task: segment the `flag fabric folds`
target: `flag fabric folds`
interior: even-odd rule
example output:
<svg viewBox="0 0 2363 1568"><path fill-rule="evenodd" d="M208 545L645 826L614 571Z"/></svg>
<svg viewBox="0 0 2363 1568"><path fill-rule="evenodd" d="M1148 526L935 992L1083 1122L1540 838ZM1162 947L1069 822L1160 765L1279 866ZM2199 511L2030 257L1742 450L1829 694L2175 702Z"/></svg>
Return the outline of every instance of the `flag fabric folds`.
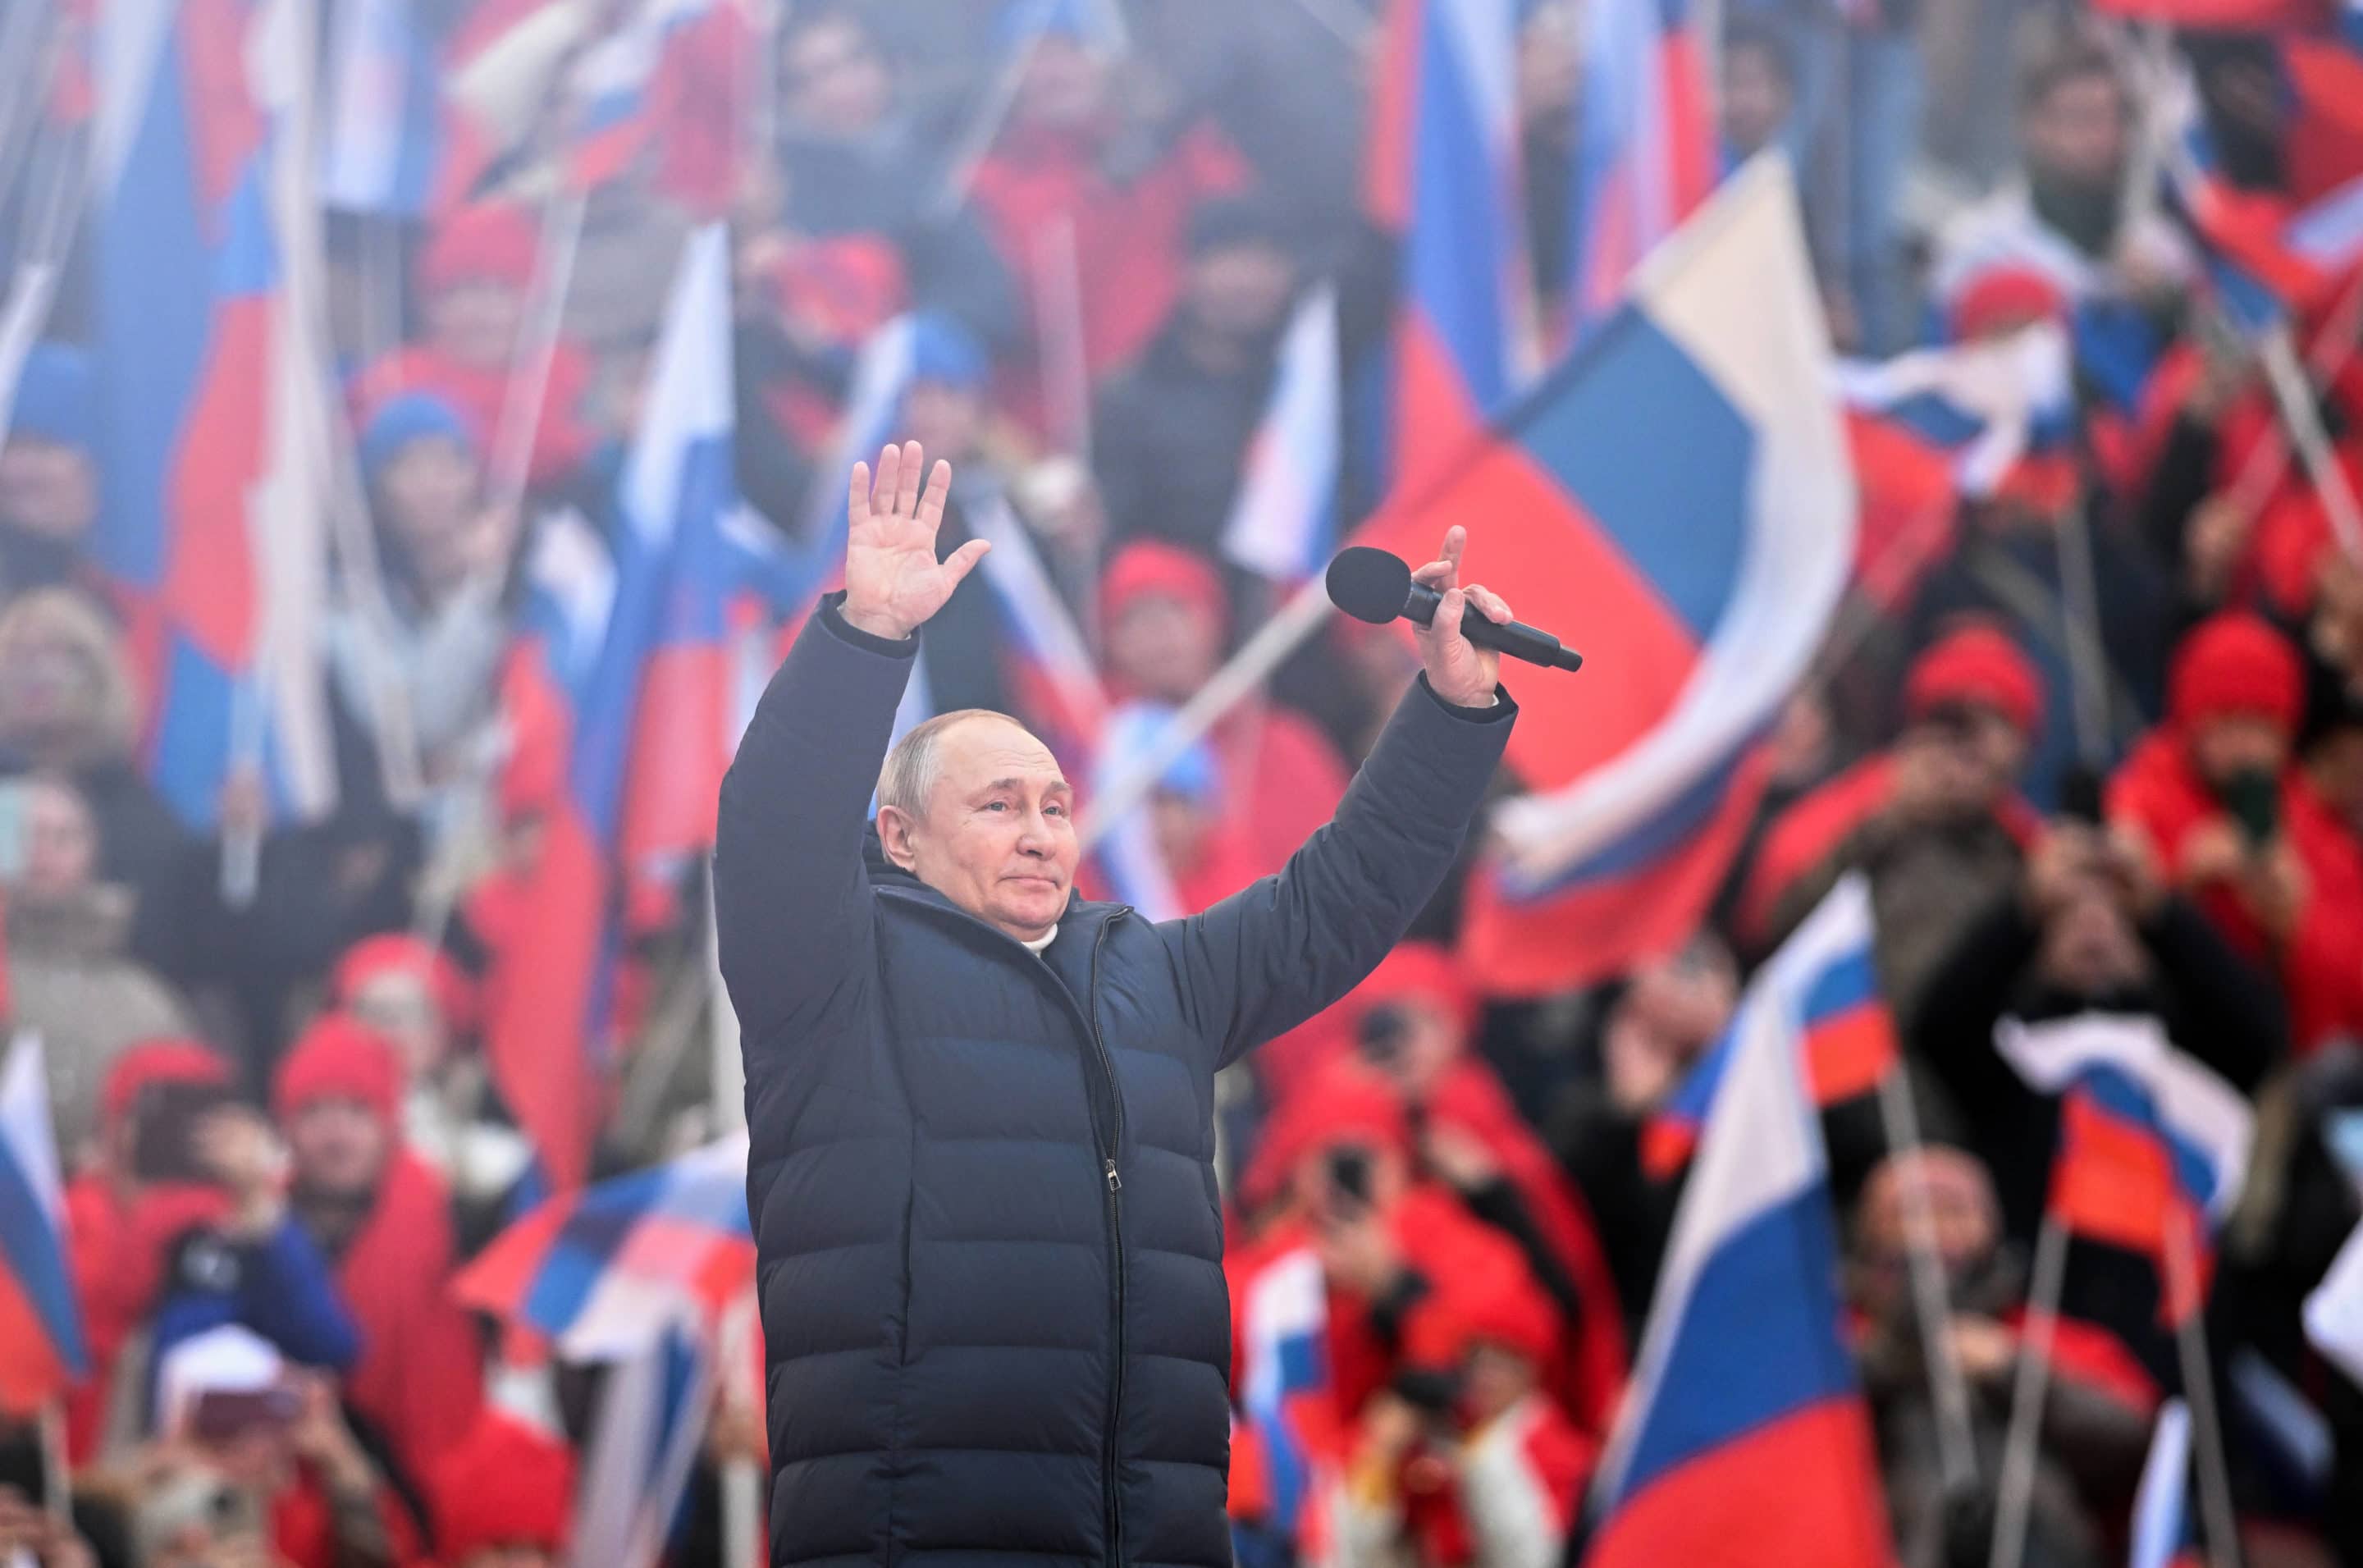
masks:
<svg viewBox="0 0 2363 1568"><path fill-rule="evenodd" d="M1745 997L1670 1240L1637 1362L1594 1485L1586 1563L1592 1568L1708 1561L1733 1568L1813 1562L1825 1568L1879 1568L1893 1561L1869 1418L1841 1328L1837 1240L1821 1133L1800 1065L1807 999L1833 955L1850 950L1860 933L1847 901L1833 899L1809 919Z"/></svg>
<svg viewBox="0 0 2363 1568"><path fill-rule="evenodd" d="M1800 1029L1797 1041L1808 1091L1816 1108L1825 1110L1876 1092L1881 1079L1899 1064L1899 1051L1892 1015L1879 989L1874 956L1874 914L1868 884L1858 873L1843 879L1828 895L1816 918L1790 940L1792 948L1811 932L1815 951L1799 955L1795 969L1769 968L1754 984L1793 984L1800 987ZM1736 1046L1736 1021L1689 1073L1643 1129L1642 1160L1653 1177L1670 1178L1691 1158Z"/></svg>
<svg viewBox="0 0 2363 1568"><path fill-rule="evenodd" d="M308 248L294 228L308 215L308 12L299 0L134 0L104 9L97 39L94 307L102 465L109 479L89 549L120 610L149 714L148 761L160 793L186 824L211 828L233 777L256 776L273 808L309 818L334 804L336 783L316 628L325 600L327 490L313 425L328 398L307 334Z"/></svg>
<svg viewBox="0 0 2363 1568"><path fill-rule="evenodd" d="M742 1132L659 1165L552 1198L503 1232L455 1279L452 1289L460 1301L546 1337L565 1355L586 1360L611 1360L638 1353L668 1327L710 1329L753 1279L754 1247L745 1196L747 1139Z"/></svg>
<svg viewBox="0 0 2363 1568"><path fill-rule="evenodd" d="M1745 168L1636 272L1625 305L1500 422L1448 478L1381 513L1359 538L1425 560L1450 521L1485 517L1463 561L1466 578L1500 587L1520 618L1562 632L1591 662L1579 676L1510 673L1524 711L1508 762L1535 795L1504 804L1494 817L1501 847L1471 884L1467 951L1478 984L1495 993L1527 995L1586 983L1681 941L1696 925L1734 855L1767 776L1760 739L1805 669L1845 587L1854 548L1856 496L1845 428L1832 398L1826 344L1789 171L1775 154ZM1635 463L1679 430L1680 462Z"/></svg>
<svg viewBox="0 0 2363 1568"><path fill-rule="evenodd" d="M36 1036L18 1036L0 1070L0 1412L27 1417L61 1397L69 1385L88 1374L90 1364L68 1262L63 1190L50 1114L41 1041Z"/></svg>
<svg viewBox="0 0 2363 1568"><path fill-rule="evenodd" d="M1248 570L1282 583L1303 583L1323 571L1335 543L1341 407L1336 289L1325 282L1300 302L1281 343L1272 392L1248 453L1240 486L1219 545L1226 558Z"/></svg>

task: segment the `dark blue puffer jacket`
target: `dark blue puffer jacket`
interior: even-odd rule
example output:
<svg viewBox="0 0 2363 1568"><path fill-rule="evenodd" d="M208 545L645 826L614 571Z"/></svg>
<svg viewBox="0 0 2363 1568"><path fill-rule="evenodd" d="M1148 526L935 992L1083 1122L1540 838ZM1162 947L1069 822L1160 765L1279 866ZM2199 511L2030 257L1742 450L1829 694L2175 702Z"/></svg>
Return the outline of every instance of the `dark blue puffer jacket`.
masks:
<svg viewBox="0 0 2363 1568"><path fill-rule="evenodd" d="M1453 862L1510 730L1511 703L1474 715L1414 689L1337 814L1283 871L1193 918L1157 925L1120 906L1074 901L1041 957L865 851L866 812L914 649L850 629L830 606L812 620L767 691L723 788L716 874L723 969L742 1024L751 1147L748 1178L767 1353L772 1563L925 1562L936 1568L1051 1561L1226 1568L1229 1341L1212 1118L1215 1070L1344 995L1391 948Z"/></svg>

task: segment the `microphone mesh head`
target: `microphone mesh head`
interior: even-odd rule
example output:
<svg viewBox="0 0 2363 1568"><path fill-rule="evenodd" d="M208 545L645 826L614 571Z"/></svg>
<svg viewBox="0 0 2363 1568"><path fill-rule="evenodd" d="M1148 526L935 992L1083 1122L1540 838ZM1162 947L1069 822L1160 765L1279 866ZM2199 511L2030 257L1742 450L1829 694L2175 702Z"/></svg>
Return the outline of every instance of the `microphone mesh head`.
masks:
<svg viewBox="0 0 2363 1568"><path fill-rule="evenodd" d="M1386 551L1370 547L1349 547L1336 555L1326 574L1326 591L1333 604L1345 614L1372 624L1386 624L1401 616L1412 588L1411 569L1403 560Z"/></svg>

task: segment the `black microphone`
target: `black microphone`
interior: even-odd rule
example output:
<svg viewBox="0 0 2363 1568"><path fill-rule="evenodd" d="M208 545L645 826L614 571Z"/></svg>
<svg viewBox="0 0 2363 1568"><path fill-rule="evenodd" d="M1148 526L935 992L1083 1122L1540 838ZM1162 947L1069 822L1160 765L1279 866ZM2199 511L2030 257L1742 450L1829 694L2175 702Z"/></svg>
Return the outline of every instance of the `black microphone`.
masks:
<svg viewBox="0 0 2363 1568"><path fill-rule="evenodd" d="M1349 547L1339 552L1326 570L1326 589L1333 605L1351 617L1373 624L1386 624L1402 616L1424 627L1431 624L1443 597L1437 590L1414 582L1410 566L1392 553L1370 547ZM1469 641L1531 663L1571 671L1581 668L1582 655L1562 646L1558 638L1521 622L1495 623L1484 616L1473 603L1467 603L1460 628Z"/></svg>

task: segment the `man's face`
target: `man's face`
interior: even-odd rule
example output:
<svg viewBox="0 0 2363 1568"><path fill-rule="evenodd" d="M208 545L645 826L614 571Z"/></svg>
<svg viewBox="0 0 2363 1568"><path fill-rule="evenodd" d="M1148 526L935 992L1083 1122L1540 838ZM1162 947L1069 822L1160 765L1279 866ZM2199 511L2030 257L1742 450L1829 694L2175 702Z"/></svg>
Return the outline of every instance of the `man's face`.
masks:
<svg viewBox="0 0 2363 1568"><path fill-rule="evenodd" d="M437 293L427 305L429 333L435 346L460 363L486 371L507 366L522 320L524 302L521 291L504 281L492 278L465 278Z"/></svg>
<svg viewBox="0 0 2363 1568"><path fill-rule="evenodd" d="M984 404L978 391L937 381L916 381L908 388L904 406L905 434L930 453L957 463L975 453L984 420Z"/></svg>
<svg viewBox="0 0 2363 1568"><path fill-rule="evenodd" d="M2123 90L2112 75L2095 72L2061 79L2023 115L2022 132L2029 172L2066 184L2091 189L2114 184L2121 172L2126 150L2126 108Z"/></svg>
<svg viewBox="0 0 2363 1568"><path fill-rule="evenodd" d="M1037 38L1029 50L1013 111L1013 118L1023 124L1051 130L1077 129L1098 118L1108 99L1109 68L1104 54L1073 39L1054 32Z"/></svg>
<svg viewBox="0 0 2363 1568"><path fill-rule="evenodd" d="M1081 852L1072 818L1073 793L1048 749L1016 723L995 717L958 724L937 738L937 774L922 817L882 806L878 826L889 858L967 911L1021 941L1039 939L1054 926L1065 909Z"/></svg>
<svg viewBox="0 0 2363 1568"><path fill-rule="evenodd" d="M798 32L788 40L782 63L791 116L803 127L838 138L855 139L872 131L891 110L894 87L884 59L860 28L846 20L834 18Z"/></svg>
<svg viewBox="0 0 2363 1568"><path fill-rule="evenodd" d="M1925 1199L1933 1250L1948 1281L1960 1281L1991 1256L1999 1241L1998 1213L1990 1180L1976 1158L1955 1149L1928 1148L1913 1154L1892 1157L1870 1173L1859 1202L1854 1242L1859 1290L1869 1298L1862 1304L1876 1310L1900 1301L1908 1288L1914 1204Z"/></svg>
<svg viewBox="0 0 2363 1568"><path fill-rule="evenodd" d="M1215 673L1220 654L1220 628L1193 602L1163 593L1143 593L1133 601L1111 627L1107 652L1112 668L1120 680L1148 697L1177 704L1186 701Z"/></svg>
<svg viewBox="0 0 2363 1568"><path fill-rule="evenodd" d="M2287 732L2277 721L2261 716L2233 714L2208 718L2194 727L2191 743L2192 760L2202 779L2220 791L2245 773L2260 773L2279 777L2287 763L2291 743Z"/></svg>
<svg viewBox="0 0 2363 1568"><path fill-rule="evenodd" d="M1288 307L1295 285L1295 265L1286 251L1277 246L1261 240L1224 245L1199 255L1191 262L1188 287L1192 312L1202 327L1227 337L1250 339L1276 332Z"/></svg>
<svg viewBox="0 0 2363 1568"><path fill-rule="evenodd" d="M1736 154L1746 157L1771 143L1788 119L1793 104L1791 83L1769 50L1760 46L1744 44L1727 50L1725 57L1723 114L1725 139Z"/></svg>
<svg viewBox="0 0 2363 1568"><path fill-rule="evenodd" d="M449 1032L426 977L412 972L391 969L359 986L349 999L349 1008L355 1017L397 1045L408 1073L420 1076L440 1067L449 1051Z"/></svg>
<svg viewBox="0 0 2363 1568"><path fill-rule="evenodd" d="M62 544L79 544L95 522L98 507L97 469L89 454L78 448L22 436L0 445L0 526Z"/></svg>
<svg viewBox="0 0 2363 1568"><path fill-rule="evenodd" d="M90 810L77 795L45 783L29 789L25 805L24 857L20 884L23 892L37 900L58 901L81 892L93 882L97 865L98 836Z"/></svg>
<svg viewBox="0 0 2363 1568"><path fill-rule="evenodd" d="M2146 973L2145 951L2127 917L2107 887L2096 885L2079 892L2060 907L2045 927L2038 954L2038 966L2045 978L2072 995L2099 999L2138 984Z"/></svg>
<svg viewBox="0 0 2363 1568"><path fill-rule="evenodd" d="M355 1100L327 1095L312 1103L296 1115L288 1129L290 1150L297 1184L307 1191L325 1196L350 1200L363 1198L374 1190L388 1154L388 1131L372 1108Z"/></svg>
<svg viewBox="0 0 2363 1568"><path fill-rule="evenodd" d="M376 480L383 513L389 530L420 578L434 584L466 573L468 545L476 522L475 511L480 493L480 473L473 455L463 444L436 435L412 441L387 462Z"/></svg>

